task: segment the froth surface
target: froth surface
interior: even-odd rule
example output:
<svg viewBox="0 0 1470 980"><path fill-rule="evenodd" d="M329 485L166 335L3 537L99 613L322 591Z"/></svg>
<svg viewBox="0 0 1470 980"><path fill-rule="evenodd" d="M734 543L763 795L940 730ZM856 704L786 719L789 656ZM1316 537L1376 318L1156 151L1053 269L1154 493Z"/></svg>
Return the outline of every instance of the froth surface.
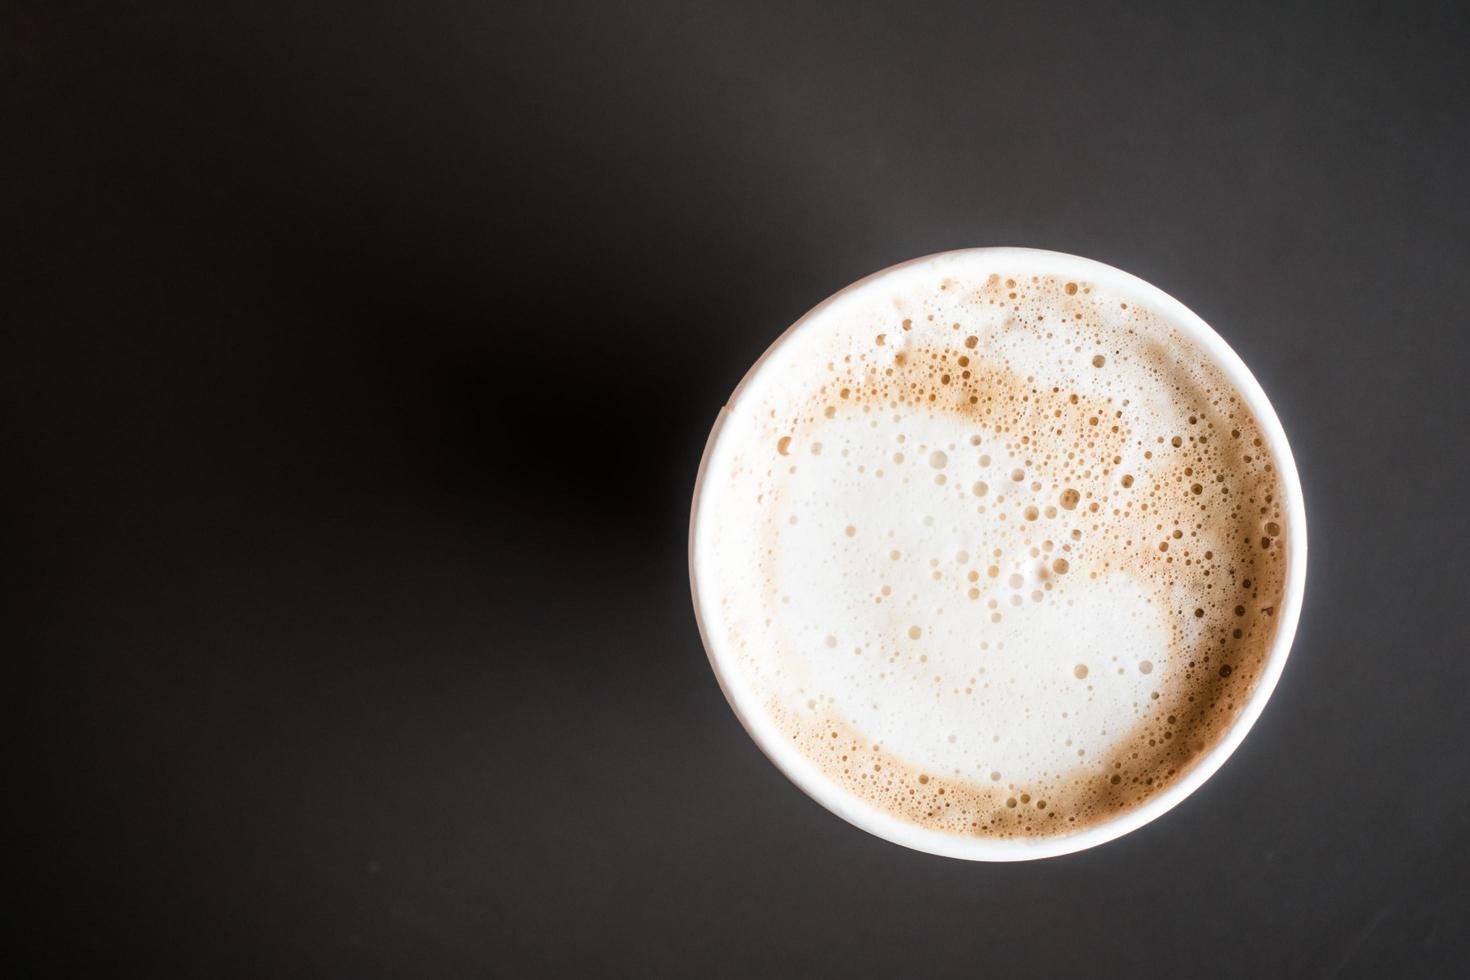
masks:
<svg viewBox="0 0 1470 980"><path fill-rule="evenodd" d="M1180 778L1235 720L1266 665L1286 576L1285 520L1278 469L1243 399L1203 350L1163 317L1095 283L1020 267L982 270L951 263L872 280L840 298L774 348L729 408L706 466L693 553L706 629L740 695L829 782L855 801L921 827L970 836L1025 837L1073 833L1137 806Z"/></svg>

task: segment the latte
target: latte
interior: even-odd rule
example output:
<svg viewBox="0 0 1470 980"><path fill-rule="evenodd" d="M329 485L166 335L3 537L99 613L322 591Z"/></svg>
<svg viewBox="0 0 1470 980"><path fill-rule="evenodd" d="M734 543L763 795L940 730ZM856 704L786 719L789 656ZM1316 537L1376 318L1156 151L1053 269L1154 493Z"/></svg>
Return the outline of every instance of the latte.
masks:
<svg viewBox="0 0 1470 980"><path fill-rule="evenodd" d="M1245 400L1210 355L1169 317L1102 283L1013 257L1003 266L977 251L875 277L822 306L767 353L727 407L707 454L692 536L691 558L705 636L739 711L799 752L808 770L857 810L868 809L929 830L974 837L1023 838L1073 834L1141 806L1183 777L1235 722L1270 658L1288 575L1287 514L1277 459Z"/></svg>

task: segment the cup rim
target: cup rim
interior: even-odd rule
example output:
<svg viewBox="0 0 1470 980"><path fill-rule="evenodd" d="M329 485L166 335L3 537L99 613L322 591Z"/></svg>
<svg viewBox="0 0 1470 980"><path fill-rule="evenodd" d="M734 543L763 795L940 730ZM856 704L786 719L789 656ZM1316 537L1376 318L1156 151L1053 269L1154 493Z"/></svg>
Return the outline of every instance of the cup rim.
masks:
<svg viewBox="0 0 1470 980"><path fill-rule="evenodd" d="M824 299L782 332L750 367L720 409L706 441L691 500L688 559L691 593L700 637L719 686L740 723L761 751L797 788L842 819L878 837L922 852L965 860L1022 861L1071 854L1114 840L1161 817L1204 784L1235 751L1259 718L1281 676L1297 630L1305 589L1307 534L1305 505L1297 469L1284 429L1263 389L1236 352L1199 316L1159 288L1138 277L1096 260L1049 250L1017 247L980 247L941 251L893 264L846 286ZM743 680L723 662L722 638L714 638L706 627L695 558L701 505L706 478L725 421L770 357L799 331L810 328L842 299L893 274L921 266L975 262L1019 262L1029 271L1088 279L1132 296L1189 336L1227 376L1247 405L1266 438L1282 480L1287 529L1287 575L1279 608L1278 628L1263 669L1249 700L1220 739L1178 780L1160 794L1114 818L1075 833L1051 837L1013 839L970 837L922 827L900 820L840 790L800 752L780 738L758 704L747 705Z"/></svg>

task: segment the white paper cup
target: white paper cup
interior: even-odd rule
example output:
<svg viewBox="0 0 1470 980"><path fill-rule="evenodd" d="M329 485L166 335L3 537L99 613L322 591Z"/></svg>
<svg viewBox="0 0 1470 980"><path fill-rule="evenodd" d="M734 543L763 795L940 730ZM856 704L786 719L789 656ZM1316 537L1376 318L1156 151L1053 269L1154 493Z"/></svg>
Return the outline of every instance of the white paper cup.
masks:
<svg viewBox="0 0 1470 980"><path fill-rule="evenodd" d="M1177 300L1137 277L1093 260L1045 250L1000 247L958 250L931 255L895 265L846 287L811 310L780 336L754 364L723 407L710 433L695 485L691 514L689 564L694 606L706 652L723 691L740 722L769 759L804 792L838 816L878 837L922 851L969 860L1010 861L1048 857L1084 850L1133 831L1166 813L1209 779L1239 745L1261 714L1279 679L1295 635L1304 593L1307 556L1307 526L1299 477L1285 433L1267 397L1242 360L1214 330ZM1280 474L1285 500L1287 573L1274 641L1252 695L1230 727L1188 772L1158 795L1112 819L1069 835L1015 839L964 836L918 826L883 812L835 786L810 760L783 738L737 669L722 637L711 634L704 624L712 613L700 591L701 518L702 491L721 450L721 427L774 351L800 331L822 329L824 318L839 309L844 300L865 291L884 288L909 276L932 276L937 270L950 269L970 277L1019 269L1032 273L1090 281L1153 312L1192 338L1226 374L1249 408L1269 446Z"/></svg>

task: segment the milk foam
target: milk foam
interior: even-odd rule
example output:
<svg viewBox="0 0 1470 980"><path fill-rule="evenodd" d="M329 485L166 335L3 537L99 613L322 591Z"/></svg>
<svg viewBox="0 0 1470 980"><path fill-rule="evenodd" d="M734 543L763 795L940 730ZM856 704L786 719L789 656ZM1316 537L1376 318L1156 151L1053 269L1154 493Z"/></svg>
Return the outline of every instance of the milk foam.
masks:
<svg viewBox="0 0 1470 980"><path fill-rule="evenodd" d="M729 407L707 463L692 552L705 628L739 692L829 780L857 801L925 827L962 834L1005 837L1067 834L1137 805L1182 775L1234 720L1265 664L1286 567L1280 480L1256 424L1223 374L1187 336L1129 298L1087 282L962 259L902 269L843 294L773 348Z"/></svg>

